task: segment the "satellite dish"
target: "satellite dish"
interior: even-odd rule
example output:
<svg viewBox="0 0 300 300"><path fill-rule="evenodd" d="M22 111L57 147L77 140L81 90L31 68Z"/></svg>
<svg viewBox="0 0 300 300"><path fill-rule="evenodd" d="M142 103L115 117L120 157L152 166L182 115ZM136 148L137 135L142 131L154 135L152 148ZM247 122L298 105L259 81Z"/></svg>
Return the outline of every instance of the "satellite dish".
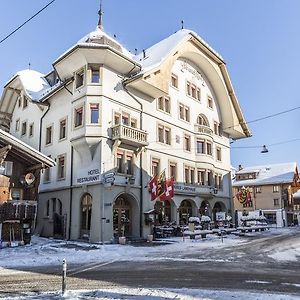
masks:
<svg viewBox="0 0 300 300"><path fill-rule="evenodd" d="M30 173L27 173L25 176L25 181L27 185L31 185L35 180L35 178L34 174Z"/></svg>

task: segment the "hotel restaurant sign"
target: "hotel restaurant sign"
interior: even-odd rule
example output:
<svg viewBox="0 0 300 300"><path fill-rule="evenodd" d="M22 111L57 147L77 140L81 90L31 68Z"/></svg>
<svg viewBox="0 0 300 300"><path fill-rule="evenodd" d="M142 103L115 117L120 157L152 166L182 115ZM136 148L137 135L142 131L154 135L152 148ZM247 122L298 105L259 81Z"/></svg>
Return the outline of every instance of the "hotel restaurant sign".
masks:
<svg viewBox="0 0 300 300"><path fill-rule="evenodd" d="M186 185L181 183L174 183L174 188L175 194L189 194L193 195L198 194L211 194L211 191L209 187L206 187Z"/></svg>

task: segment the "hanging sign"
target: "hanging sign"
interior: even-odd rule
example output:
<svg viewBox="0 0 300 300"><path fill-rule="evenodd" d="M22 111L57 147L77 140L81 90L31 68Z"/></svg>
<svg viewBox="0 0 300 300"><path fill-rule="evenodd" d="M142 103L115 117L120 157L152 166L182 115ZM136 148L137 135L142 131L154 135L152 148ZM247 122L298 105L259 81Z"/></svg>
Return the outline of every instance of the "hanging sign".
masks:
<svg viewBox="0 0 300 300"><path fill-rule="evenodd" d="M24 178L27 185L30 185L35 181L35 177L33 173L28 173L24 176L26 177Z"/></svg>

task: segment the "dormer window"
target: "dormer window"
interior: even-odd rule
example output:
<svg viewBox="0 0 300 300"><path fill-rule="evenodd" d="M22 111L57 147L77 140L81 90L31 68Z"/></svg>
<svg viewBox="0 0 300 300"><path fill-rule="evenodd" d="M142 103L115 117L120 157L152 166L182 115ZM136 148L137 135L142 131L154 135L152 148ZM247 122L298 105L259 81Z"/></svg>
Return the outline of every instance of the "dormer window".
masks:
<svg viewBox="0 0 300 300"><path fill-rule="evenodd" d="M83 69L81 70L75 74L75 83L76 89L82 86L83 86L84 80L84 71Z"/></svg>

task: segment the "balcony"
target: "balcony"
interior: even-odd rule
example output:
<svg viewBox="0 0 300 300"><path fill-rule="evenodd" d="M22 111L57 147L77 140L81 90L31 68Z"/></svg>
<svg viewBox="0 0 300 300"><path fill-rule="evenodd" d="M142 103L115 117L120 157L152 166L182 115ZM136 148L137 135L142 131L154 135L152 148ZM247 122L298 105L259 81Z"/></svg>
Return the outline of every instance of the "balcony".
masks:
<svg viewBox="0 0 300 300"><path fill-rule="evenodd" d="M134 146L139 147L147 146L149 144L147 141L147 132L142 130L125 125L121 124L119 124L112 127L112 140L116 141L120 141L122 143Z"/></svg>
<svg viewBox="0 0 300 300"><path fill-rule="evenodd" d="M194 129L196 134L204 134L211 135L213 134L213 130L209 127L204 125L195 124Z"/></svg>

